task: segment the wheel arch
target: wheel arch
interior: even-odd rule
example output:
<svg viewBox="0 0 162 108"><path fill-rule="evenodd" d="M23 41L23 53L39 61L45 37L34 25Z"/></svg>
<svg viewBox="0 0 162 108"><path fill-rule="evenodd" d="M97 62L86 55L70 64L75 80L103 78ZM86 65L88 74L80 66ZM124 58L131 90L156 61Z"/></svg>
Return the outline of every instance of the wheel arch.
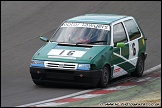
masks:
<svg viewBox="0 0 162 108"><path fill-rule="evenodd" d="M110 71L109 74L109 80L111 80L112 73L113 69L111 67L110 63L106 63L103 67L106 66L108 67Z"/></svg>
<svg viewBox="0 0 162 108"><path fill-rule="evenodd" d="M138 59L141 55L144 60L146 59L145 54L146 53L143 52L139 53Z"/></svg>

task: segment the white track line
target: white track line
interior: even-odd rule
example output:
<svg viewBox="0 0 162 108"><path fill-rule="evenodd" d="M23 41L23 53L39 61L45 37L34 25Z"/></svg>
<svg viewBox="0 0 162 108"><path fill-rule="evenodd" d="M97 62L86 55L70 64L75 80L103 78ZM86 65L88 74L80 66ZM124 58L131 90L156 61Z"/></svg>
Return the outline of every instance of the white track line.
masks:
<svg viewBox="0 0 162 108"><path fill-rule="evenodd" d="M82 98L86 99L87 98L91 98L103 95L105 94L86 94L82 95L73 97L74 99L77 98Z"/></svg>
<svg viewBox="0 0 162 108"><path fill-rule="evenodd" d="M128 86L121 86L111 87L103 89L104 90L122 90L131 88L135 86L136 85L130 86L132 85Z"/></svg>
<svg viewBox="0 0 162 108"><path fill-rule="evenodd" d="M91 91L98 90L96 89L89 89L91 90L86 90L79 92L68 95L60 97L47 100L33 103L23 105L17 106L15 107L23 107L32 106L36 106L36 105L48 102L57 100L71 97L76 96L82 94L87 93ZM158 65L145 71L144 70L144 74L147 74L153 71L161 68L161 64Z"/></svg>
<svg viewBox="0 0 162 108"><path fill-rule="evenodd" d="M44 103L37 105L39 104L32 106L35 107L51 107L64 104L70 103L68 102L57 103L53 102L47 102L49 103Z"/></svg>
<svg viewBox="0 0 162 108"><path fill-rule="evenodd" d="M144 71L143 75L144 73L144 75L149 73L153 71L161 68L161 64L158 65L145 71Z"/></svg>
<svg viewBox="0 0 162 108"><path fill-rule="evenodd" d="M135 82L140 82L145 81L151 79L151 77L146 77L148 78L142 78L144 79L141 78Z"/></svg>

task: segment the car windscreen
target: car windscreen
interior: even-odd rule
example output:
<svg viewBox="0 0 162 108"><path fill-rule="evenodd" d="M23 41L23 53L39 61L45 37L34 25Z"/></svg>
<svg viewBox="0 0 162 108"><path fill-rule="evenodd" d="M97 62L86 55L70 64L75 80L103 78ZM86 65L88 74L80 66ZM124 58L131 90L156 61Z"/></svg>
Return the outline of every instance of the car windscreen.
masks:
<svg viewBox="0 0 162 108"><path fill-rule="evenodd" d="M82 44L96 44L105 45L110 43L110 34L109 25L93 24L77 23L64 23L57 31L52 37L50 40L51 42L55 41L53 42L60 42L58 43L63 42L67 43Z"/></svg>

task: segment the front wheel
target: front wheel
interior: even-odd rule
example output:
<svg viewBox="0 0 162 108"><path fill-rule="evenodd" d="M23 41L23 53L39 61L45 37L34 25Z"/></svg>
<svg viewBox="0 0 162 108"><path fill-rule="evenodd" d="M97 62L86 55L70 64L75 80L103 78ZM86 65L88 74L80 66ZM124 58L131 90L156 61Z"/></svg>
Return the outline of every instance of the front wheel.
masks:
<svg viewBox="0 0 162 108"><path fill-rule="evenodd" d="M39 85L44 85L44 83L38 81L34 81L33 79L34 84Z"/></svg>
<svg viewBox="0 0 162 108"><path fill-rule="evenodd" d="M109 81L109 74L110 70L108 66L104 66L102 70L101 76L99 81L98 86L102 88L106 87Z"/></svg>
<svg viewBox="0 0 162 108"><path fill-rule="evenodd" d="M141 55L138 59L135 71L131 73L132 76L139 77L143 75L144 67L144 57Z"/></svg>

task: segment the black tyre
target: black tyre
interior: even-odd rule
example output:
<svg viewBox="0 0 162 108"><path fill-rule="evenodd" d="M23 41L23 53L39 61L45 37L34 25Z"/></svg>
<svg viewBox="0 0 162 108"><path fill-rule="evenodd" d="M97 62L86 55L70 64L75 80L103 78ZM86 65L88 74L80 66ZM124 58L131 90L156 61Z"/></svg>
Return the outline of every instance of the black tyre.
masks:
<svg viewBox="0 0 162 108"><path fill-rule="evenodd" d="M34 81L33 79L33 82L37 85L44 85L44 83L38 81Z"/></svg>
<svg viewBox="0 0 162 108"><path fill-rule="evenodd" d="M143 75L144 69L144 58L142 54L138 59L135 71L131 73L132 76L139 77Z"/></svg>
<svg viewBox="0 0 162 108"><path fill-rule="evenodd" d="M102 88L106 87L109 81L109 74L110 70L108 66L104 66L102 70L101 76L99 81L98 86Z"/></svg>

